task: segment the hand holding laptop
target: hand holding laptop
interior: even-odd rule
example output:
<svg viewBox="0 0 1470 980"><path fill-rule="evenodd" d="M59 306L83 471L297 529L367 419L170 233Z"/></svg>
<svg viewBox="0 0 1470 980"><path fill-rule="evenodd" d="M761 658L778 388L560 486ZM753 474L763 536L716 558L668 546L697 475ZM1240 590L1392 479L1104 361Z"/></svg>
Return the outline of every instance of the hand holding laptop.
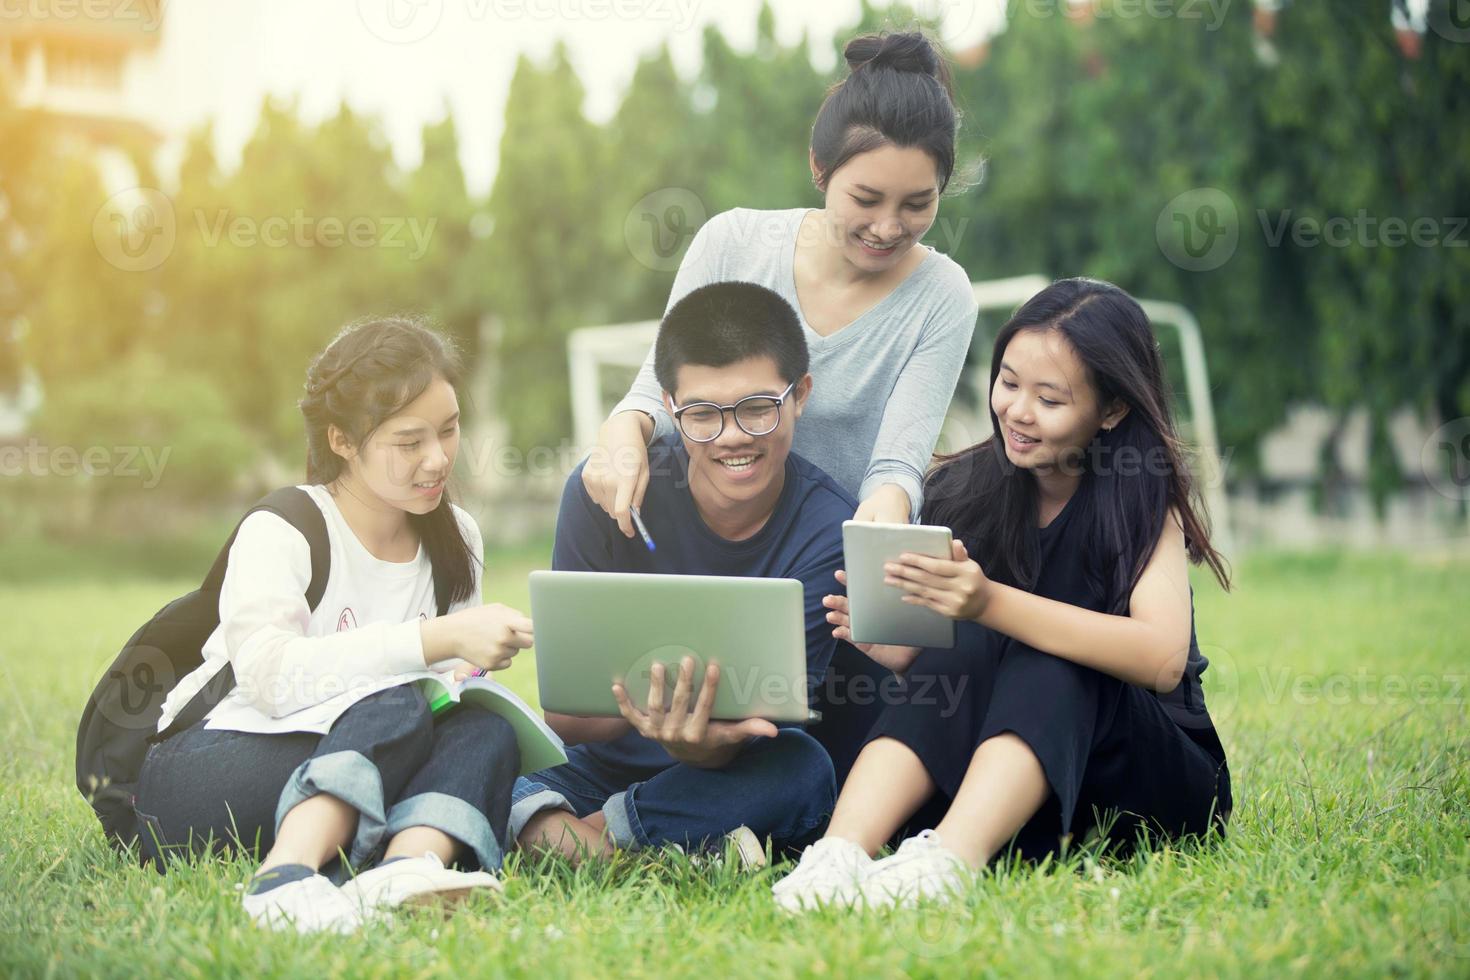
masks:
<svg viewBox="0 0 1470 980"><path fill-rule="evenodd" d="M659 743L677 761L699 767L718 768L727 763L749 737L775 737L778 730L772 722L757 717L737 722L710 721L710 715L720 678L719 665L711 663L706 669L702 686L691 712L689 705L693 692L694 659L686 656L682 659L671 702L666 709L664 702L664 667L662 663L653 664L646 712L636 708L622 684L613 684L612 691L624 718L643 736Z"/></svg>

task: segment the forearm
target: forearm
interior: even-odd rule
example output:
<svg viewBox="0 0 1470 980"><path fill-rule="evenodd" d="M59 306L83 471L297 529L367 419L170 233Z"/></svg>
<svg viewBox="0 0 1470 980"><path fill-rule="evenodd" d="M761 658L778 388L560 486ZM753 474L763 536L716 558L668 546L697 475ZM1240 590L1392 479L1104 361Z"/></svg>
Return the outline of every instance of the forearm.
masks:
<svg viewBox="0 0 1470 980"><path fill-rule="evenodd" d="M996 583L991 583L992 594L979 618L980 624L1040 650L1151 690L1169 691L1178 685L1187 657L1187 647L1179 648L1163 630L1139 619L1095 612Z"/></svg>
<svg viewBox="0 0 1470 980"><path fill-rule="evenodd" d="M655 423L651 413L640 408L623 408L614 412L603 424L604 442L625 424L631 428L635 424L644 444L647 445L653 437L655 430Z"/></svg>
<svg viewBox="0 0 1470 980"><path fill-rule="evenodd" d="M437 617L433 619L421 621L419 625L424 665L443 670L443 661L458 659L462 656L452 631L444 621L444 617Z"/></svg>
<svg viewBox="0 0 1470 980"><path fill-rule="evenodd" d="M859 521L868 520L880 523L901 524L909 523L916 511L909 491L897 483L882 483L874 488L861 502L854 519Z"/></svg>
<svg viewBox="0 0 1470 980"><path fill-rule="evenodd" d="M623 399L615 406L609 416L608 422L629 411L650 415L663 411L662 393L656 377L654 366L654 350L651 348Z"/></svg>
<svg viewBox="0 0 1470 980"><path fill-rule="evenodd" d="M908 646L900 646L881 644L874 644L864 652L872 660L896 674L901 675L906 672L919 652L919 648Z"/></svg>
<svg viewBox="0 0 1470 980"><path fill-rule="evenodd" d="M226 625L226 644L237 681L237 695L272 717L281 717L386 677L421 670L425 664L420 643L420 632L417 622L398 624L377 623L323 637L305 637L267 626L248 633L242 641L239 637L246 629L240 616Z"/></svg>
<svg viewBox="0 0 1470 980"><path fill-rule="evenodd" d="M547 723L566 743L572 745L584 743L613 741L632 730L632 726L622 718L610 718L575 716L545 711L544 716Z"/></svg>

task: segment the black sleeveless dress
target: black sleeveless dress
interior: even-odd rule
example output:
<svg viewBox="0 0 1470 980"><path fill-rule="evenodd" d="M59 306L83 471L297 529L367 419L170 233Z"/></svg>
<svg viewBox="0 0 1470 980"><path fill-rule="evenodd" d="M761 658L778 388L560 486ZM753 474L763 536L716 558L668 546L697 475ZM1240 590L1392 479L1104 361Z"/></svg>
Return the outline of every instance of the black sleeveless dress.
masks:
<svg viewBox="0 0 1470 980"><path fill-rule="evenodd" d="M958 623L954 649L924 649L906 673L902 697L884 709L867 740L885 737L901 741L918 755L939 788L935 798L918 813L905 832L935 826L957 793L976 749L986 739L1008 732L1019 736L1037 755L1053 793L1017 837L1014 846L1029 858L1055 850L1069 835L1079 841L1094 829L1108 834L1110 845L1126 851L1143 831L1154 837L1174 838L1223 828L1232 805L1229 774L1224 752L1204 703L1200 677L1207 665L1192 634L1185 678L1175 690L1163 695L1038 650L976 623ZM1112 607L1102 564L1089 546L1090 489L1085 479L1061 513L1038 532L1039 574L1033 593L1101 613Z"/></svg>

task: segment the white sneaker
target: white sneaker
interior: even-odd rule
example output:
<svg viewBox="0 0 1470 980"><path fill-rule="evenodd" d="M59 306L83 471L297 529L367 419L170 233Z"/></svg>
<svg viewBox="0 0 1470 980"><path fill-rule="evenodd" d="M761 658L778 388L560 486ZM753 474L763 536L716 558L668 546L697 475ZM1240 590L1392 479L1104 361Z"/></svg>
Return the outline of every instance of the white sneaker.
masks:
<svg viewBox="0 0 1470 980"><path fill-rule="evenodd" d="M727 850L733 849L743 871L749 872L761 870L767 866L767 859L764 846L755 833L748 826L742 825L725 835L724 840Z"/></svg>
<svg viewBox="0 0 1470 980"><path fill-rule="evenodd" d="M934 830L925 830L903 842L895 853L874 863L862 883L862 895L868 907L875 909L893 906L910 907L923 900L947 901L965 892L975 874L960 856L942 846L939 836Z"/></svg>
<svg viewBox="0 0 1470 980"><path fill-rule="evenodd" d="M445 868L437 853L426 852L424 856L393 861L362 872L344 884L340 892L366 917L405 904L455 904L476 890L487 889L499 893L504 887L494 875L483 871L468 872Z"/></svg>
<svg viewBox="0 0 1470 980"><path fill-rule="evenodd" d="M722 836L722 850L689 855L690 863L694 866L721 865L732 856L737 861L742 872L751 872L763 869L768 864L764 846L754 832L748 826L742 825ZM666 845L681 853L685 853L684 848L677 844Z"/></svg>
<svg viewBox="0 0 1470 980"><path fill-rule="evenodd" d="M363 921L358 906L324 876L317 874L260 893L243 895L243 907L257 926L279 931L293 929L302 934L326 931L347 934L355 931Z"/></svg>
<svg viewBox="0 0 1470 980"><path fill-rule="evenodd" d="M792 913L812 910L825 906L850 908L860 900L862 881L873 861L860 846L843 838L827 837L805 848L796 869L772 887L772 892L779 908Z"/></svg>

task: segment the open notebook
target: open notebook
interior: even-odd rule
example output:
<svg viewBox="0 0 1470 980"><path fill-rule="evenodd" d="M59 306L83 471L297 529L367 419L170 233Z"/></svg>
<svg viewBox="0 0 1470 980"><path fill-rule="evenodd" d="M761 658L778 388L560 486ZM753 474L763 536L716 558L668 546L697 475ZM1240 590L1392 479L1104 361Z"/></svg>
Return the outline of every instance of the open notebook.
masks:
<svg viewBox="0 0 1470 980"><path fill-rule="evenodd" d="M433 711L437 713L461 702L470 703L505 718L513 727L520 752L520 773L524 775L568 762L564 743L535 710L508 688L487 676L472 676L457 684L448 675L436 673L419 681Z"/></svg>

